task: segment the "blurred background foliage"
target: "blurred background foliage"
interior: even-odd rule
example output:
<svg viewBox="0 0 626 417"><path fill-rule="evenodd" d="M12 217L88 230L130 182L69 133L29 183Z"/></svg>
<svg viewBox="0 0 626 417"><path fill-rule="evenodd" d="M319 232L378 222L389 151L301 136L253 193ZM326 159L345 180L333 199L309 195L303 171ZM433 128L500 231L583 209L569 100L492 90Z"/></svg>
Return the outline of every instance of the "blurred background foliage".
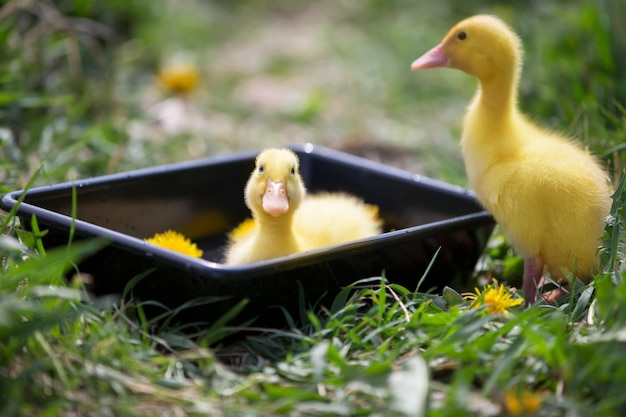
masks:
<svg viewBox="0 0 626 417"><path fill-rule="evenodd" d="M417 2L408 0L326 1L259 0L237 1L111 0L9 0L0 8L0 155L2 191L21 187L41 164L44 168L37 183L48 183L251 148L298 142L313 142L354 153L466 186L457 145L463 111L476 86L473 80L457 71L410 72L409 62L437 43L453 23L468 15L485 12L498 14L512 25L524 41L526 60L520 98L523 109L543 125L571 134L603 158L614 177L624 168L623 144L626 137L626 44L626 6L622 0L501 2L486 0L469 3L447 1ZM181 92L157 84L158 71L181 61L197 68L199 81L193 91Z"/></svg>

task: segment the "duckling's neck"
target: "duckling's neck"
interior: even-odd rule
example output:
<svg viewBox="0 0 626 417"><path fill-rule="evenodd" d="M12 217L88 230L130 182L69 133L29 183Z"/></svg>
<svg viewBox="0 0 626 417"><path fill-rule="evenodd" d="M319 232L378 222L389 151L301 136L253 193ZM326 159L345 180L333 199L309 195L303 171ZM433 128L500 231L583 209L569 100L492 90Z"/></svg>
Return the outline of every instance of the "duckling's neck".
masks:
<svg viewBox="0 0 626 417"><path fill-rule="evenodd" d="M497 123L510 115L517 113L518 74L517 70L512 72L499 74L495 76L484 79L479 79L479 87L473 101L473 105L480 108L485 117L491 117L493 123Z"/></svg>
<svg viewBox="0 0 626 417"><path fill-rule="evenodd" d="M293 212L289 212L277 218L266 215L256 217L259 225L259 231L258 235L263 237L267 244L276 243L280 242L280 246L284 248L289 248L290 252L296 252L299 250L298 243L293 230Z"/></svg>
<svg viewBox="0 0 626 417"><path fill-rule="evenodd" d="M504 71L488 78L479 78L479 87L467 111L464 124L464 142L469 141L475 144L465 143L464 146L479 146L483 149L493 147L500 155L507 154L518 148L518 139L515 134L516 128L523 118L518 110L517 99L518 77L517 71Z"/></svg>
<svg viewBox="0 0 626 417"><path fill-rule="evenodd" d="M291 213L286 213L278 217L274 217L268 214L259 215L255 216L259 224L259 227L268 233L283 233L292 230L293 218L293 213L289 212Z"/></svg>
<svg viewBox="0 0 626 417"><path fill-rule="evenodd" d="M461 145L466 171L471 186L475 191L479 184L479 179L496 162L513 155L522 149L524 141L524 136L521 132L524 119L517 107L517 75L513 72L510 76L501 76L488 79L480 79L480 85L465 115Z"/></svg>

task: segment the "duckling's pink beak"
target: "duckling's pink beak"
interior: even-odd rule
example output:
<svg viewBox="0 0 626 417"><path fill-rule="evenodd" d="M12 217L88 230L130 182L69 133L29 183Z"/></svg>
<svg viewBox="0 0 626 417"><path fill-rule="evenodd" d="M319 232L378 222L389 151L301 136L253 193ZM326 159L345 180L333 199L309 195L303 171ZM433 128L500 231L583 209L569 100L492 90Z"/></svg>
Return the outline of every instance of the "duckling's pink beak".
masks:
<svg viewBox="0 0 626 417"><path fill-rule="evenodd" d="M430 50L414 61L411 65L411 70L418 70L432 68L446 67L449 65L448 58L445 56L444 51L443 44L439 44Z"/></svg>
<svg viewBox="0 0 626 417"><path fill-rule="evenodd" d="M289 210L289 203L284 180L278 183L268 179L266 188L263 195L262 203L264 211L273 216L276 217L283 215Z"/></svg>

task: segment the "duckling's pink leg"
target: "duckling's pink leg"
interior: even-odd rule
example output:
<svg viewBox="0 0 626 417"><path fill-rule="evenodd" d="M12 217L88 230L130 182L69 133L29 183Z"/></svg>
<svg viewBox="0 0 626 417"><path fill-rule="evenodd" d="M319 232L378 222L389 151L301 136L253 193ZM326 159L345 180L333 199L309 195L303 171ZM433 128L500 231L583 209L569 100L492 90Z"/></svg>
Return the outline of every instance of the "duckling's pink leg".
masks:
<svg viewBox="0 0 626 417"><path fill-rule="evenodd" d="M525 305L528 306L532 305L536 300L538 284L543 275L544 262L542 257L524 258L524 268L522 289L523 289L525 297Z"/></svg>

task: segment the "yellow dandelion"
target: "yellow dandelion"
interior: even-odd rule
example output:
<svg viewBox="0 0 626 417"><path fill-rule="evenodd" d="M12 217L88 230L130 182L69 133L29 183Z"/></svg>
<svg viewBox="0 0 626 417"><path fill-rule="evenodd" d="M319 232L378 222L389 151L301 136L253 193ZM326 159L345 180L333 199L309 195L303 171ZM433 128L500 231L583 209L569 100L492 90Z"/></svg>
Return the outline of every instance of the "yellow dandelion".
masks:
<svg viewBox="0 0 626 417"><path fill-rule="evenodd" d="M200 74L197 66L190 62L180 61L164 65L160 70L157 76L157 78L159 85L163 90L176 94L185 95L197 89L200 82Z"/></svg>
<svg viewBox="0 0 626 417"><path fill-rule="evenodd" d="M242 238L252 232L256 225L254 218L248 218L243 221L237 226L229 233L229 238L236 241Z"/></svg>
<svg viewBox="0 0 626 417"><path fill-rule="evenodd" d="M504 400L504 405L509 415L515 416L526 415L530 415L536 412L540 407L542 403L541 395L524 389L520 391L510 390L505 393Z"/></svg>
<svg viewBox="0 0 626 417"><path fill-rule="evenodd" d="M148 243L152 244L189 256L199 258L203 255L203 251L197 247L197 245L181 234L172 230L168 230L163 233L156 233L152 238L143 239Z"/></svg>
<svg viewBox="0 0 626 417"><path fill-rule="evenodd" d="M508 309L523 303L523 299L519 298L512 298L512 293L504 287L505 286L494 281L494 284L487 286L482 292L475 287L475 293L464 294L464 298L473 301L471 307L473 308L477 308L484 305L487 306L487 312L494 314L508 314Z"/></svg>

